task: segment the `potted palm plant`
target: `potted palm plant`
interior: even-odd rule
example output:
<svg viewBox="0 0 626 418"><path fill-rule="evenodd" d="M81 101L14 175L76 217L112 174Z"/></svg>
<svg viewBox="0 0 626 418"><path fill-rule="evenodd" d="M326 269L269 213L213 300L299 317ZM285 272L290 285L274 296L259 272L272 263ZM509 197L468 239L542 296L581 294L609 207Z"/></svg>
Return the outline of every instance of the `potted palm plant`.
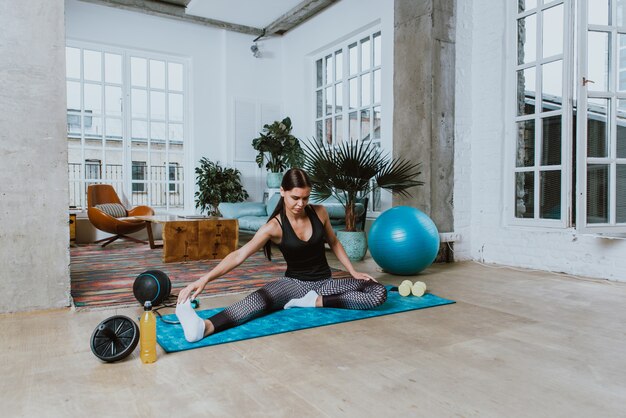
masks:
<svg viewBox="0 0 626 418"><path fill-rule="evenodd" d="M291 134L292 126L291 118L287 117L280 121L276 121L269 125L265 124L259 137L253 139L252 146L258 153L256 157L256 162L259 167L263 167L264 160L268 162L265 165L266 170L269 171L267 178L267 186L271 188L279 188L282 177L282 172L289 167L301 166L303 156L303 152L298 139Z"/></svg>
<svg viewBox="0 0 626 418"><path fill-rule="evenodd" d="M363 258L367 250L367 242L364 231L357 231L355 204L357 197L370 193L374 188L378 187L405 195L409 194L408 189L424 183L415 178L421 173L418 169L420 164L401 159L390 158L388 154L382 154L380 148L368 141L347 141L333 147L326 147L318 143L305 143L305 157L304 168L309 175L313 184L311 195L316 200L323 201L333 196L345 206L345 230L338 231L337 236L346 250L350 259L359 260Z"/></svg>
<svg viewBox="0 0 626 418"><path fill-rule="evenodd" d="M196 208L200 208L200 212L206 212L212 216L220 216L218 206L220 202L239 202L243 201L249 197L248 193L243 187L241 183L241 173L238 169L222 167L218 162L213 162L204 157L199 161L199 166L195 168L197 190L195 193Z"/></svg>

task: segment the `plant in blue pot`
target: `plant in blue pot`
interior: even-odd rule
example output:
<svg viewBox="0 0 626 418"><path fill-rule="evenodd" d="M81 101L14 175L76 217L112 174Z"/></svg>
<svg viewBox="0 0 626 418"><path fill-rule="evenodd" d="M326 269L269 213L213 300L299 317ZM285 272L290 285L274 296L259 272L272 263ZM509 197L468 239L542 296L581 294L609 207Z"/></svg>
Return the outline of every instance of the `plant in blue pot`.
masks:
<svg viewBox="0 0 626 418"><path fill-rule="evenodd" d="M378 146L368 141L347 141L335 146L324 146L321 142L304 143L305 157L304 168L309 175L313 186L311 194L313 200L322 201L334 197L343 204L345 211L345 229L337 232L337 236L351 260L362 260L367 250L367 240L364 231L358 231L356 205L357 198L368 195L374 188L378 187L405 195L409 194L408 189L424 184L415 178L421 174L419 170L420 163L415 163L402 159L390 158L388 154L383 154Z"/></svg>
<svg viewBox="0 0 626 418"><path fill-rule="evenodd" d="M271 124L265 124L262 131L257 138L253 139L252 146L258 153L256 157L256 162L261 168L266 161L265 167L268 172L267 179L267 186L270 188L279 188L284 171L291 167L301 167L303 160L303 152L298 139L291 134L293 126L290 118L286 117L281 121L275 121Z"/></svg>

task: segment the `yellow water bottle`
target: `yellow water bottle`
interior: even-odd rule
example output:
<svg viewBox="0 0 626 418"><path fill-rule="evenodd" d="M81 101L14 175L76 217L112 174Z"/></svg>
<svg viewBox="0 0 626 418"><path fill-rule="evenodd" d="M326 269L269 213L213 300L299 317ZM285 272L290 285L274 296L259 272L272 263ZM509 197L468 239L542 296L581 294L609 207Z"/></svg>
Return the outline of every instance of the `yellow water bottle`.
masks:
<svg viewBox="0 0 626 418"><path fill-rule="evenodd" d="M157 354L156 353L156 319L152 309L152 305L150 301L146 301L144 305L144 313L141 317L140 322L140 358L143 363L152 363L156 361Z"/></svg>

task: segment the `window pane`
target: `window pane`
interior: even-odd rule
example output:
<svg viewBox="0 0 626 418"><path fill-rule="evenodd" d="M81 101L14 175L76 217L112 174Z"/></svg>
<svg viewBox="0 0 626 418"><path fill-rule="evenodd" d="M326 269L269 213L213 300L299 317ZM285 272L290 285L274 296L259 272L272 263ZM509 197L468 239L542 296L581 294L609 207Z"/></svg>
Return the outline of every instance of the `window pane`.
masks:
<svg viewBox="0 0 626 418"><path fill-rule="evenodd" d="M374 66L380 66L381 64L381 36L380 32L373 36L374 48Z"/></svg>
<svg viewBox="0 0 626 418"><path fill-rule="evenodd" d="M625 26L626 24L626 0L617 0L617 15L615 19L613 20L617 22L617 26Z"/></svg>
<svg viewBox="0 0 626 418"><path fill-rule="evenodd" d="M561 115L543 119L542 132L542 165L557 165L561 164L561 136L562 132Z"/></svg>
<svg viewBox="0 0 626 418"><path fill-rule="evenodd" d="M555 171L546 171L540 172L540 218L549 219L561 219L561 209L560 205L561 195L561 173L560 169Z"/></svg>
<svg viewBox="0 0 626 418"><path fill-rule="evenodd" d="M323 91L319 89L316 93L316 117L318 118L322 116L323 108Z"/></svg>
<svg viewBox="0 0 626 418"><path fill-rule="evenodd" d="M68 134L76 135L80 135L81 129L81 118L79 114L69 113L68 112L67 119L67 130Z"/></svg>
<svg viewBox="0 0 626 418"><path fill-rule="evenodd" d="M316 130L315 143L319 145L321 145L323 136L323 120L322 122L321 120L316 122Z"/></svg>
<svg viewBox="0 0 626 418"><path fill-rule="evenodd" d="M517 115L520 116L528 114L533 114L535 111L535 105L536 95L535 91L536 85L536 76L535 78L536 71L535 67L531 67L517 72L518 77L517 110Z"/></svg>
<svg viewBox="0 0 626 418"><path fill-rule="evenodd" d="M101 56L100 52L88 50L83 50L84 80L101 81L102 79Z"/></svg>
<svg viewBox="0 0 626 418"><path fill-rule="evenodd" d="M101 143L100 139L103 133L103 127L102 118L98 116L98 117L95 116L85 115L83 119L84 129L85 135L94 138L98 138L96 145L100 145Z"/></svg>
<svg viewBox="0 0 626 418"><path fill-rule="evenodd" d="M608 223L608 181L609 165L589 164L587 170L587 223Z"/></svg>
<svg viewBox="0 0 626 418"><path fill-rule="evenodd" d="M335 139L336 143L341 143L343 140L343 130L342 117L343 116L339 115L335 117L335 130L336 134L335 135Z"/></svg>
<svg viewBox="0 0 626 418"><path fill-rule="evenodd" d="M361 80L361 106L367 106L371 104L371 88L370 84L371 74L367 73L362 75Z"/></svg>
<svg viewBox="0 0 626 418"><path fill-rule="evenodd" d="M150 94L150 115L151 119L156 119L165 120L165 94L161 92L151 91Z"/></svg>
<svg viewBox="0 0 626 418"><path fill-rule="evenodd" d="M132 123L132 128L131 130L132 138L137 139L147 139L147 123L144 121L139 121L133 120Z"/></svg>
<svg viewBox="0 0 626 418"><path fill-rule="evenodd" d="M622 164L617 164L616 169L616 223L626 223L626 165Z"/></svg>
<svg viewBox="0 0 626 418"><path fill-rule="evenodd" d="M544 10L543 15L543 33L542 37L543 47L543 57L548 57L563 53L563 9L563 3L554 7Z"/></svg>
<svg viewBox="0 0 626 418"><path fill-rule="evenodd" d="M516 187L515 194L515 217L520 218L534 218L534 172L517 172L515 175Z"/></svg>
<svg viewBox="0 0 626 418"><path fill-rule="evenodd" d="M150 88L165 89L165 62L162 61L150 60Z"/></svg>
<svg viewBox="0 0 626 418"><path fill-rule="evenodd" d="M529 121L517 122L517 138L516 167L526 167L534 165L535 134L535 120L527 120Z"/></svg>
<svg viewBox="0 0 626 418"><path fill-rule="evenodd" d="M115 150L107 150L105 156L106 164L104 168L104 179L110 181L119 194L123 186L123 155L121 151Z"/></svg>
<svg viewBox="0 0 626 418"><path fill-rule="evenodd" d="M377 139L381 138L380 129L381 115L380 106L376 107L374 107L373 112L373 139Z"/></svg>
<svg viewBox="0 0 626 418"><path fill-rule="evenodd" d="M361 139L364 140L369 140L370 138L370 111L367 109L361 111Z"/></svg>
<svg viewBox="0 0 626 418"><path fill-rule="evenodd" d="M183 126L182 124L178 124L170 123L169 126L169 139L172 141L183 141L184 138L183 133Z"/></svg>
<svg viewBox="0 0 626 418"><path fill-rule="evenodd" d="M343 68L342 70L343 62L342 51L340 50L335 52L335 80L341 80L343 77Z"/></svg>
<svg viewBox="0 0 626 418"><path fill-rule="evenodd" d="M322 59L320 59L316 61L316 87L321 87L323 82L322 63Z"/></svg>
<svg viewBox="0 0 626 418"><path fill-rule="evenodd" d="M356 77L349 80L349 105L350 109L355 109L358 105L358 80Z"/></svg>
<svg viewBox="0 0 626 418"><path fill-rule="evenodd" d="M325 90L326 100L326 115L328 115L332 114L332 88L328 86Z"/></svg>
<svg viewBox="0 0 626 418"><path fill-rule="evenodd" d="M162 141L166 139L166 134L165 123L161 122L152 122L150 126L151 126L150 137L154 140Z"/></svg>
<svg viewBox="0 0 626 418"><path fill-rule="evenodd" d="M609 55L610 47L609 34L604 32L588 32L588 79L595 81L586 85L589 91L604 91L608 90L609 69Z"/></svg>
<svg viewBox="0 0 626 418"><path fill-rule="evenodd" d="M616 123L617 127L616 148L616 154L617 158L626 158L626 100L618 100L617 118Z"/></svg>
<svg viewBox="0 0 626 418"><path fill-rule="evenodd" d="M609 25L609 0L588 0L588 24L601 25Z"/></svg>
<svg viewBox="0 0 626 418"><path fill-rule="evenodd" d="M357 44L355 43L349 46L349 74L352 75L356 74L358 71L358 55Z"/></svg>
<svg viewBox="0 0 626 418"><path fill-rule="evenodd" d="M67 110L75 110L80 111L81 107L80 88L80 83L76 82L68 81L66 85L67 93Z"/></svg>
<svg viewBox="0 0 626 418"><path fill-rule="evenodd" d="M536 14L533 14L518 20L518 64L528 63L536 60Z"/></svg>
<svg viewBox="0 0 626 418"><path fill-rule="evenodd" d="M99 84L94 84L84 83L84 107L85 111L89 111L95 114L99 114L102 113L102 86Z"/></svg>
<svg viewBox="0 0 626 418"><path fill-rule="evenodd" d="M361 72L369 69L371 65L371 52L370 39L366 38L361 41Z"/></svg>
<svg viewBox="0 0 626 418"><path fill-rule="evenodd" d="M168 65L168 86L169 90L183 91L183 65L178 63L173 63L169 62Z"/></svg>
<svg viewBox="0 0 626 418"><path fill-rule="evenodd" d="M618 91L622 92L626 91L626 34L618 34L619 47L618 50L619 58L618 73L619 77L618 84ZM624 5L626 8L626 0Z"/></svg>
<svg viewBox="0 0 626 418"><path fill-rule="evenodd" d="M333 64L332 55L328 55L325 59L326 64L325 73L325 84L330 84L333 80Z"/></svg>
<svg viewBox="0 0 626 418"><path fill-rule="evenodd" d="M147 64L145 59L136 57L131 57L131 82L133 86L147 87Z"/></svg>
<svg viewBox="0 0 626 418"><path fill-rule="evenodd" d="M76 48L66 47L66 76L69 78L80 78L80 49Z"/></svg>
<svg viewBox="0 0 626 418"><path fill-rule="evenodd" d="M608 121L610 120L609 109L609 100L603 99L588 99L587 143L587 153L588 157L608 157L608 142L610 137L609 130L610 127Z"/></svg>
<svg viewBox="0 0 626 418"><path fill-rule="evenodd" d="M557 60L557 61L542 65L542 110L547 111L556 110L562 107L562 94L563 89L562 76L562 60Z"/></svg>
<svg viewBox="0 0 626 418"><path fill-rule="evenodd" d="M521 12L532 9L537 7L537 0L518 0L518 11Z"/></svg>
<svg viewBox="0 0 626 418"><path fill-rule="evenodd" d="M131 98L132 118L147 118L147 94L146 90L140 89L132 89L131 94Z"/></svg>
<svg viewBox="0 0 626 418"><path fill-rule="evenodd" d="M373 72L374 90L374 95L373 102L376 103L380 103L381 99L381 70L377 70Z"/></svg>
<svg viewBox="0 0 626 418"><path fill-rule="evenodd" d="M168 115L170 121L183 121L183 115L184 111L183 106L183 95L179 94L172 94L174 93L168 95L169 114Z"/></svg>
<svg viewBox="0 0 626 418"><path fill-rule="evenodd" d="M121 119L115 118L106 118L106 131L105 135L109 138L113 138L122 139L122 123Z"/></svg>
<svg viewBox="0 0 626 418"><path fill-rule="evenodd" d="M350 141L355 141L360 139L359 136L359 130L358 123L357 112L353 112L349 114L349 135Z"/></svg>
<svg viewBox="0 0 626 418"><path fill-rule="evenodd" d="M326 140L325 138L326 144L332 144L333 142L332 129L332 119L328 117L325 121L325 128Z"/></svg>
<svg viewBox="0 0 626 418"><path fill-rule="evenodd" d="M343 83L337 83L335 86L335 113L338 113L342 111L342 105L343 99L342 95Z"/></svg>
<svg viewBox="0 0 626 418"><path fill-rule="evenodd" d="M105 81L110 83L122 84L122 59L121 55L108 53L105 53Z"/></svg>
<svg viewBox="0 0 626 418"><path fill-rule="evenodd" d="M107 115L117 116L121 116L122 98L122 92L120 87L112 86L105 86L105 109Z"/></svg>

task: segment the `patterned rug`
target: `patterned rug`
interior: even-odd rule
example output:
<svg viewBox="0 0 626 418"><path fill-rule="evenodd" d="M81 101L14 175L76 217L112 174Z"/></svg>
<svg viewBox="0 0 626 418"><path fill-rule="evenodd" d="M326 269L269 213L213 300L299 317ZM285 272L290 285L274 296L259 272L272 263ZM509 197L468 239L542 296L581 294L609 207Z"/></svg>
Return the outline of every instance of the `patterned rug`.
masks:
<svg viewBox="0 0 626 418"><path fill-rule="evenodd" d="M71 293L75 307L98 307L139 304L133 295L132 288L135 278L144 271L156 269L165 272L172 282L172 295L177 295L179 290L217 265L220 260L193 261L169 263L162 263L162 249L151 249L148 245L126 242L115 242L103 248L98 244L79 245L70 249L71 261L70 267L71 285ZM261 251L253 255L241 265L225 275L207 285L201 296L213 296L251 291L285 274L286 265L278 250L274 250L272 254L273 260L268 262ZM336 278L348 273L333 270Z"/></svg>

